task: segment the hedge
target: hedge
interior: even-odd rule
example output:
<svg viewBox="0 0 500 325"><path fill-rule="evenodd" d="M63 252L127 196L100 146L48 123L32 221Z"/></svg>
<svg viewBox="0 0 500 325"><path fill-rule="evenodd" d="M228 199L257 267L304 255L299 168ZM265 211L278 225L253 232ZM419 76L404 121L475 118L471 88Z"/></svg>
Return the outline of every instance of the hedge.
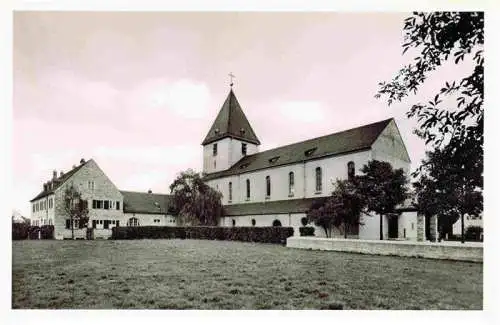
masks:
<svg viewBox="0 0 500 325"><path fill-rule="evenodd" d="M299 228L300 236L314 236L315 228L313 227L301 227Z"/></svg>
<svg viewBox="0 0 500 325"><path fill-rule="evenodd" d="M286 238L293 236L293 227L210 227L206 226L192 227L146 226L138 227L113 227L111 239L171 239L175 238L186 239L201 239L216 240L239 241L250 242L273 243L277 243L281 244L286 242Z"/></svg>
<svg viewBox="0 0 500 325"><path fill-rule="evenodd" d="M28 239L30 225L26 223L12 223L12 240L23 240Z"/></svg>

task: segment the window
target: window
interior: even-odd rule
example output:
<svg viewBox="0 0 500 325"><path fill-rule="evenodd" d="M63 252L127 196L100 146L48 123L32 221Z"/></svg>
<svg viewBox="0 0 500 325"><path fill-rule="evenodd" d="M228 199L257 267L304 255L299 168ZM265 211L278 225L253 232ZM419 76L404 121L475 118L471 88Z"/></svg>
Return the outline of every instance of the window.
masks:
<svg viewBox="0 0 500 325"><path fill-rule="evenodd" d="M308 219L306 217L302 217L304 218L301 218L301 222L302 226L305 226L303 227L307 226L308 222Z"/></svg>
<svg viewBox="0 0 500 325"><path fill-rule="evenodd" d="M116 201L116 210L120 210L120 201Z"/></svg>
<svg viewBox="0 0 500 325"><path fill-rule="evenodd" d="M266 198L269 198L271 195L271 183L270 176L266 176Z"/></svg>
<svg viewBox="0 0 500 325"><path fill-rule="evenodd" d="M104 220L104 224L103 228L105 229L109 229L110 220Z"/></svg>
<svg viewBox="0 0 500 325"><path fill-rule="evenodd" d="M71 227L71 220L69 219L64 220L66 221L65 229L66 227L66 229L70 229Z"/></svg>
<svg viewBox="0 0 500 325"><path fill-rule="evenodd" d="M214 143L213 146L213 156L217 156L217 148L218 150L217 146L217 143Z"/></svg>
<svg viewBox="0 0 500 325"><path fill-rule="evenodd" d="M247 153L247 145L246 143L242 143L241 150L243 156L244 154L244 157Z"/></svg>
<svg viewBox="0 0 500 325"><path fill-rule="evenodd" d="M139 220L137 218L133 217L134 218L130 218L128 221L127 225L130 226L139 226Z"/></svg>
<svg viewBox="0 0 500 325"><path fill-rule="evenodd" d="M97 201L96 200L92 200L92 208L95 209L97 208Z"/></svg>
<svg viewBox="0 0 500 325"><path fill-rule="evenodd" d="M280 221L276 219L275 219L272 224L273 227L281 227L282 225Z"/></svg>
<svg viewBox="0 0 500 325"><path fill-rule="evenodd" d="M355 174L355 166L354 162L350 161L347 165L348 174L348 178L349 180L353 178L354 178Z"/></svg>
<svg viewBox="0 0 500 325"><path fill-rule="evenodd" d="M229 192L228 195L228 201L231 202L232 200L232 182L229 182L228 187Z"/></svg>
<svg viewBox="0 0 500 325"><path fill-rule="evenodd" d="M251 221L252 226L255 226L256 225L256 221L257 220L253 219Z"/></svg>
<svg viewBox="0 0 500 325"><path fill-rule="evenodd" d="M411 223L411 229L414 230L414 223Z"/></svg>
<svg viewBox="0 0 500 325"><path fill-rule="evenodd" d="M104 202L104 209L109 209L109 202L110 201L106 200Z"/></svg>
<svg viewBox="0 0 500 325"><path fill-rule="evenodd" d="M294 174L293 172L289 172L289 196L293 196L294 194Z"/></svg>
<svg viewBox="0 0 500 325"><path fill-rule="evenodd" d="M218 168L217 167L216 161L215 159L213 163L214 169Z"/></svg>
<svg viewBox="0 0 500 325"><path fill-rule="evenodd" d="M233 227L237 224L236 223L235 219L232 219L232 225Z"/></svg>
<svg viewBox="0 0 500 325"><path fill-rule="evenodd" d="M316 192L318 193L322 191L322 172L321 167L317 167L315 170L316 182Z"/></svg>
<svg viewBox="0 0 500 325"><path fill-rule="evenodd" d="M275 156L277 157L270 158L269 161L270 164L274 164L275 163L279 160L280 156Z"/></svg>
<svg viewBox="0 0 500 325"><path fill-rule="evenodd" d="M250 181L248 178L246 181L246 199L249 200L250 198Z"/></svg>
<svg viewBox="0 0 500 325"><path fill-rule="evenodd" d="M103 201L101 200L97 200L96 204L97 202L97 209L102 209L103 207Z"/></svg>
<svg viewBox="0 0 500 325"><path fill-rule="evenodd" d="M316 147L309 149L304 152L305 156L309 157L310 156L317 150L317 147Z"/></svg>
<svg viewBox="0 0 500 325"><path fill-rule="evenodd" d="M35 204L33 204L32 207L33 212L35 212Z"/></svg>

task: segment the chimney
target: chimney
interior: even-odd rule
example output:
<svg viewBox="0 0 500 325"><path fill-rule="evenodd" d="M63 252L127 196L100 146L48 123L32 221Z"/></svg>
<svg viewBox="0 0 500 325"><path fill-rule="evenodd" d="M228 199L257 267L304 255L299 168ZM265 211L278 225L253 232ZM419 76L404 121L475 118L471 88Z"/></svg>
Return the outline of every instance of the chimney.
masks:
<svg viewBox="0 0 500 325"><path fill-rule="evenodd" d="M83 157L80 161L80 163L81 165L85 163L85 159Z"/></svg>
<svg viewBox="0 0 500 325"><path fill-rule="evenodd" d="M152 194L152 190L150 188L148 191L148 194Z"/></svg>
<svg viewBox="0 0 500 325"><path fill-rule="evenodd" d="M76 167L76 165L72 165L72 169L75 169Z"/></svg>
<svg viewBox="0 0 500 325"><path fill-rule="evenodd" d="M60 171L60 176L61 178L64 174L63 171Z"/></svg>
<svg viewBox="0 0 500 325"><path fill-rule="evenodd" d="M52 178L53 180L57 178L57 171L55 170L53 170L53 177Z"/></svg>
<svg viewBox="0 0 500 325"><path fill-rule="evenodd" d="M46 192L48 189L48 185L49 184L45 183L43 185L43 190Z"/></svg>

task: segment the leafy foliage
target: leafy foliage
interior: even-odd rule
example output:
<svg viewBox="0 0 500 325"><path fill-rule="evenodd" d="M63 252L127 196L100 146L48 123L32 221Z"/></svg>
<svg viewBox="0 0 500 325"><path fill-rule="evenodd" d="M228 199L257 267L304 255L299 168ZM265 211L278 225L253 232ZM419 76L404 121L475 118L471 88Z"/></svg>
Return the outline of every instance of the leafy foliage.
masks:
<svg viewBox="0 0 500 325"><path fill-rule="evenodd" d="M74 185L69 185L71 186L66 187L64 194L64 211L68 217L69 215L72 234L72 239L74 239L74 219L79 223L79 228L83 228L87 227L89 219L88 214L88 210L87 201L83 200L80 193Z"/></svg>
<svg viewBox="0 0 500 325"><path fill-rule="evenodd" d="M370 160L361 170L363 175L356 176L356 185L361 196L364 197L367 212L374 212L380 215L380 239L383 239L383 216L394 212L397 205L402 204L407 197L407 179L402 169L393 169L390 163L376 160Z"/></svg>
<svg viewBox="0 0 500 325"><path fill-rule="evenodd" d="M423 13L415 12L412 16L406 19L403 27L404 35L403 54L411 49L419 53L410 64L403 67L392 81L379 83L380 87L377 97L386 96L389 106L395 101L400 101L411 93L416 94L418 89L431 73L452 57L456 65L471 55L475 66L471 74L459 80L446 82L437 94L427 103L415 103L406 115L417 119L419 123L419 129L415 133L434 146L444 145L452 140L475 136L482 146L483 111L484 59L483 53L484 35L484 12L437 12ZM444 107L443 98L449 96L455 96L456 108Z"/></svg>
<svg viewBox="0 0 500 325"><path fill-rule="evenodd" d="M471 60L474 66L470 74L462 79L446 81L437 94L427 103L415 103L407 113L407 117L418 119L419 129L414 132L432 146L434 151L429 151L421 165L413 174L418 180L415 184L417 202L420 212L428 216L439 215L441 227L449 229L454 222L465 214L477 215L482 209L483 168L484 86L484 12L442 12L420 13L416 12L405 20L403 54L411 49L418 52L412 63L402 68L392 81L380 83L380 89L376 97L386 96L390 106L394 101L400 101L410 93L415 94L428 75L448 60L454 60L455 64L463 63L466 58ZM454 101L454 105L447 104Z"/></svg>
<svg viewBox="0 0 500 325"><path fill-rule="evenodd" d="M171 193L173 194L173 199L176 212L180 215L182 222L194 225L214 226L217 225L220 217L223 213L222 198L222 194L204 183L201 175L190 169L181 173L170 186Z"/></svg>
<svg viewBox="0 0 500 325"><path fill-rule="evenodd" d="M455 222L466 215L477 217L481 214L483 206L483 198L482 194L483 180L482 172L483 168L483 150L474 145L474 140L465 143L458 149L449 145L443 148L427 153L428 158L418 181L413 184L416 191L416 204L420 212L427 216L438 215L443 229L450 229ZM462 228L462 236L464 235Z"/></svg>
<svg viewBox="0 0 500 325"><path fill-rule="evenodd" d="M344 237L347 237L347 233L352 229L360 225L360 215L365 205L364 197L360 195L354 183L348 180L337 180L335 189L330 197L327 198L324 202L320 202L312 206L311 210L308 213L308 218L318 226L323 228L327 237L331 237L332 228L339 228L343 226Z"/></svg>

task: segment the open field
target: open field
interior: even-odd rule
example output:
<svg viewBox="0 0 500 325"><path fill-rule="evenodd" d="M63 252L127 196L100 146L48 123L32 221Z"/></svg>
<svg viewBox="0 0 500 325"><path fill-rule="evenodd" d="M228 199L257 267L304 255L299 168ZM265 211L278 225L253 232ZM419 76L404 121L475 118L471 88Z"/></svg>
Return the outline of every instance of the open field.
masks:
<svg viewBox="0 0 500 325"><path fill-rule="evenodd" d="M340 306L347 309L482 309L483 264L386 256L363 255L335 252L296 250L277 245L197 240L139 240L131 241L13 241L12 282L12 308L56 308L111 309L115 308L166 309L334 309Z"/></svg>

